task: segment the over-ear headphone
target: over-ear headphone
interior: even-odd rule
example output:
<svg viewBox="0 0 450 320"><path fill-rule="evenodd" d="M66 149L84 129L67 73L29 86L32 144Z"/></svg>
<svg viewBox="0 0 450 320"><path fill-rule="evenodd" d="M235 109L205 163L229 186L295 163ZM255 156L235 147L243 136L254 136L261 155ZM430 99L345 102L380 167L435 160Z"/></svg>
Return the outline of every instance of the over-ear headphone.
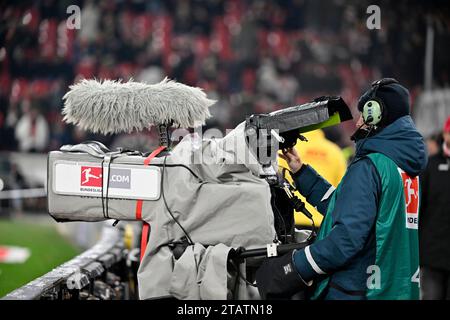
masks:
<svg viewBox="0 0 450 320"><path fill-rule="evenodd" d="M384 118L386 118L387 109L384 104L382 100L378 97L376 97L377 90L381 87L389 84L398 83L398 81L392 78L383 78L372 83L372 87L369 100L365 103L362 110L362 114L363 120L365 124L370 125L376 126L380 124Z"/></svg>

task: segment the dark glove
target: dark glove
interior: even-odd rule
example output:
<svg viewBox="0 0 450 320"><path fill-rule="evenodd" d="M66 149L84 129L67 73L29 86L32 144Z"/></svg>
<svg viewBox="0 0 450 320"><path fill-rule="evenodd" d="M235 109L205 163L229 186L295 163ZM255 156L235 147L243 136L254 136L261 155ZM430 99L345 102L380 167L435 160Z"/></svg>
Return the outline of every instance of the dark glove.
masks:
<svg viewBox="0 0 450 320"><path fill-rule="evenodd" d="M294 250L280 257L276 257L266 258L256 272L256 279L258 290L262 299L288 299L301 290L307 288L308 284L302 279L295 266L293 260L293 256L296 250Z"/></svg>

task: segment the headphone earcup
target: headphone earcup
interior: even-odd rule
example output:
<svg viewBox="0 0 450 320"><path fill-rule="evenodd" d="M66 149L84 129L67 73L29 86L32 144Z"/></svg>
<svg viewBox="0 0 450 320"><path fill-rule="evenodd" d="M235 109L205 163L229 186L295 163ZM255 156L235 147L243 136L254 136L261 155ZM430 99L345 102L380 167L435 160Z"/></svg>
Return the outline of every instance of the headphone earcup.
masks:
<svg viewBox="0 0 450 320"><path fill-rule="evenodd" d="M382 120L383 116L383 107L382 102L375 98L373 98L369 100L364 104L363 109L362 116L365 124L371 125L375 125L379 124Z"/></svg>

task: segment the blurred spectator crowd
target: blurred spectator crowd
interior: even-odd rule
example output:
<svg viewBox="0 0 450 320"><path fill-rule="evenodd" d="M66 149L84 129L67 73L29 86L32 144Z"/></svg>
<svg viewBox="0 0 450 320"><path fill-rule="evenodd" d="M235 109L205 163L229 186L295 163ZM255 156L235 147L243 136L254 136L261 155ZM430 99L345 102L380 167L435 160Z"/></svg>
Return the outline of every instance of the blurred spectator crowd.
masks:
<svg viewBox="0 0 450 320"><path fill-rule="evenodd" d="M395 77L409 87L413 99L420 92L422 83L427 14L432 16L437 33L435 55L436 65L434 78L438 86L448 85L448 50L440 50L442 39L448 40L448 19L439 8L441 2L407 1L379 1L381 12L381 30L369 30L366 25L368 1L317 0L311 1L298 0L282 1L249 0L207 1L185 0L126 0L104 1L43 0L39 1L3 1L0 7L0 150L12 150L45 152L59 148L62 144L75 143L88 139L96 139L109 144L125 144L129 147L146 144L153 133L147 132L126 137L122 136L96 137L64 124L61 120L62 98L69 86L83 78L136 80L154 84L167 76L180 82L204 88L208 96L219 101L212 109L213 117L207 126L223 129L233 128L249 114L267 112L295 104L303 103L322 95L340 94L354 111L358 96L367 88L372 80L384 76ZM73 12L67 13L67 9L71 4L81 7L80 29L68 29L67 20ZM354 130L354 123L345 123L331 135L333 140L343 147L348 144L347 136L339 133Z"/></svg>

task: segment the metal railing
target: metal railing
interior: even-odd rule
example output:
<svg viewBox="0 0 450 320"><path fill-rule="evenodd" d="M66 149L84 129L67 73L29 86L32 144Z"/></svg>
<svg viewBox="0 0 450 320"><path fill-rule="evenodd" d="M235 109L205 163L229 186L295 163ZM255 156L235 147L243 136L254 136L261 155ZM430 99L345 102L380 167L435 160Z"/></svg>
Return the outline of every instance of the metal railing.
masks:
<svg viewBox="0 0 450 320"><path fill-rule="evenodd" d="M61 265L44 275L17 289L5 296L2 300L64 300L68 299L85 300L129 300L138 298L136 277L139 260L138 248L130 251L124 247L123 229L105 226L102 231L101 239L91 248L67 262Z"/></svg>

